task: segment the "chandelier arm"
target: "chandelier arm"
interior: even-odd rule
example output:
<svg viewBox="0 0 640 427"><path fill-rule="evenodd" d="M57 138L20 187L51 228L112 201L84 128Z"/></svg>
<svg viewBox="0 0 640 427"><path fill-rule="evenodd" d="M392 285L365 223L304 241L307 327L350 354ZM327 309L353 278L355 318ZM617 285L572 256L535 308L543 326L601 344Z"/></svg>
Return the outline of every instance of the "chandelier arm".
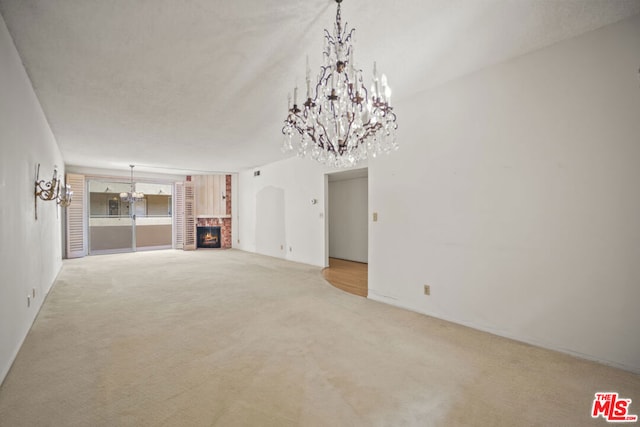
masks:
<svg viewBox="0 0 640 427"><path fill-rule="evenodd" d="M398 129L398 125L396 121L397 117L395 113L392 111L391 110L389 114L393 117L392 118L391 122L393 123L393 129L396 130Z"/></svg>
<svg viewBox="0 0 640 427"><path fill-rule="evenodd" d="M372 135L374 135L381 127L382 129L382 124L378 122L374 125L371 125L373 126L369 129L367 131L364 135L362 139L364 140L365 139Z"/></svg>
<svg viewBox="0 0 640 427"><path fill-rule="evenodd" d="M325 125L318 119L319 115L318 115L315 121L316 125L320 127L322 131L319 135L318 140L320 144L320 148L325 149L328 151L335 151L333 143L329 140L327 131Z"/></svg>
<svg viewBox="0 0 640 427"><path fill-rule="evenodd" d="M363 98L364 102L368 103L369 99L369 92L367 88L362 83L361 88L362 88L364 97Z"/></svg>
<svg viewBox="0 0 640 427"><path fill-rule="evenodd" d="M330 66L321 66L321 69L322 73L320 77L316 86L316 91L315 96L313 100L314 102L317 101L320 87L324 85L323 84L322 82L324 77L325 83L325 84L328 82L329 76L325 77L327 70L330 69Z"/></svg>
<svg viewBox="0 0 640 427"><path fill-rule="evenodd" d="M317 118L315 123L321 127L323 131L319 138L323 143L323 148L327 147L327 151L336 151L335 148L334 144L332 143L328 137L328 134L325 125L321 123Z"/></svg>
<svg viewBox="0 0 640 427"><path fill-rule="evenodd" d="M332 152L336 153L336 151L335 147L329 140L326 136L326 134L324 134L320 136L321 146L321 148L328 152Z"/></svg>
<svg viewBox="0 0 640 427"><path fill-rule="evenodd" d="M327 39L327 45L328 53L327 51L323 52L330 58L331 55L330 54L331 46L333 45L335 51L336 49L337 42L330 34L329 36L328 30L325 30L326 34L325 36Z"/></svg>
<svg viewBox="0 0 640 427"><path fill-rule="evenodd" d="M355 28L351 29L351 31L347 32L348 26L348 21L347 23L346 21L344 26L340 28L340 32L338 36L339 42L344 43L348 43L352 35L355 31Z"/></svg>
<svg viewBox="0 0 640 427"><path fill-rule="evenodd" d="M355 28L352 28L350 32L345 37L343 41L345 43L350 43L350 41L352 37L355 32ZM345 25L345 32L346 30L346 26L348 25Z"/></svg>
<svg viewBox="0 0 640 427"><path fill-rule="evenodd" d="M292 127L291 121L290 123L288 119L284 121L285 125L283 126L281 131L283 135L288 135L288 132L285 130Z"/></svg>
<svg viewBox="0 0 640 427"><path fill-rule="evenodd" d="M349 119L349 127L347 128L347 132L345 140L345 147L347 146L347 142L351 134L351 130L356 119L356 114L360 113L355 109L359 108L362 112L362 106L359 101L358 97L356 95L357 91L355 89L357 82L355 82L349 88L349 77L347 73L345 79L347 83L347 93L352 105L355 105L354 110L351 114L351 119ZM358 138L358 142L355 144L354 148L360 145L360 138ZM347 119L349 116L347 113Z"/></svg>
<svg viewBox="0 0 640 427"><path fill-rule="evenodd" d="M347 86L348 88L348 95L350 100L352 104L357 104L361 111L362 109L362 101L366 101L366 98L364 98L358 97L358 84L357 77L352 84L352 87ZM350 83L349 77L347 73L347 83Z"/></svg>
<svg viewBox="0 0 640 427"><path fill-rule="evenodd" d="M304 129L304 131L309 138L315 143L317 142L315 134L315 130L312 127L308 126Z"/></svg>
<svg viewBox="0 0 640 427"><path fill-rule="evenodd" d="M346 132L345 143L344 145L345 149L346 150L347 150L347 146L351 132L352 127L355 119L355 113L353 113L351 118L349 121L349 125ZM357 142L355 146L356 147L358 146L359 142ZM359 141L359 140L360 139L356 140Z"/></svg>
<svg viewBox="0 0 640 427"><path fill-rule="evenodd" d="M327 38L329 42L335 44L333 37L327 29L324 29L325 34L325 38Z"/></svg>
<svg viewBox="0 0 640 427"><path fill-rule="evenodd" d="M296 123L295 125L294 123L294 128L302 135L303 135L305 131L304 130L300 125Z"/></svg>
<svg viewBox="0 0 640 427"><path fill-rule="evenodd" d="M311 139L315 143L319 142L317 138L316 139L315 131L312 127L308 126L304 129L298 122L298 120L288 120L284 122L286 123L282 130L283 134L287 135L287 132L285 130L287 126L292 127L301 135L307 134ZM297 115L294 115L294 117L300 119L300 122L305 123L307 121L302 119L304 118ZM313 130L313 132L309 132L309 129Z"/></svg>
<svg viewBox="0 0 640 427"><path fill-rule="evenodd" d="M371 130L368 130L367 132L362 135L359 139L361 144L364 145L366 145L368 148L367 139L368 141L371 137L371 136L375 134L375 132Z"/></svg>
<svg viewBox="0 0 640 427"><path fill-rule="evenodd" d="M393 129L397 130L398 128L397 121L396 123L397 118L396 114L393 112L393 108L387 105L385 105L385 109L381 110L383 111L383 117L386 118L388 117L387 121L387 124L392 123L393 125Z"/></svg>

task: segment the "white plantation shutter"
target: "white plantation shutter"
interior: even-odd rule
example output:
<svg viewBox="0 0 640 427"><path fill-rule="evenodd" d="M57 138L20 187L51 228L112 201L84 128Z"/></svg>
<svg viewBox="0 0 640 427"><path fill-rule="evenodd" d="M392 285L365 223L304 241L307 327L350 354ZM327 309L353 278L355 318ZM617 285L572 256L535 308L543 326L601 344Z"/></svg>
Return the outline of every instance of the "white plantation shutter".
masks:
<svg viewBox="0 0 640 427"><path fill-rule="evenodd" d="M195 183L191 182L184 182L184 231L183 250L196 250L196 214Z"/></svg>
<svg viewBox="0 0 640 427"><path fill-rule="evenodd" d="M67 258L75 258L84 257L87 253L87 248L85 235L86 225L86 214L85 209L86 203L85 196L85 179L84 175L70 174L66 174L66 183L71 185L73 193L72 202L66 209L66 254Z"/></svg>
<svg viewBox="0 0 640 427"><path fill-rule="evenodd" d="M175 202L173 217L174 215L174 249L183 249L184 239L184 183L180 182L175 184L174 204Z"/></svg>

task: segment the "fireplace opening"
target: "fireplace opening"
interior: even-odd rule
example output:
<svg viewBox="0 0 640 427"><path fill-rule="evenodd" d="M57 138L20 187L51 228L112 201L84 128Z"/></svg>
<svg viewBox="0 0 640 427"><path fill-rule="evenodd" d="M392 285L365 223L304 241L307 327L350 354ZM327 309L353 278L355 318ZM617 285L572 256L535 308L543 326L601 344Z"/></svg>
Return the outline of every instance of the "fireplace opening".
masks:
<svg viewBox="0 0 640 427"><path fill-rule="evenodd" d="M221 248L221 226L197 226L197 248Z"/></svg>

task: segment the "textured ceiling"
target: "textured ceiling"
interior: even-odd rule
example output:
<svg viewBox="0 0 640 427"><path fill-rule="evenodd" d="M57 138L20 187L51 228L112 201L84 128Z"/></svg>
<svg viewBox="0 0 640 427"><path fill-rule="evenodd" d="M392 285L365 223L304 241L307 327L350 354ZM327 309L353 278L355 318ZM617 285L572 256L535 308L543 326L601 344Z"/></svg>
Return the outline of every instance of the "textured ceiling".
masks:
<svg viewBox="0 0 640 427"><path fill-rule="evenodd" d="M296 81L303 83L306 53L314 69L320 65L323 28L331 26L335 17L335 0L183 0L0 0L0 9L47 116L67 164L126 170L131 163L152 166L151 171L236 171L280 159L281 126L286 114L286 98ZM380 3L369 0L343 0L343 18L357 29L356 45L359 65L368 79L374 58L389 77L395 101L468 73L639 13L640 0L388 0Z"/></svg>

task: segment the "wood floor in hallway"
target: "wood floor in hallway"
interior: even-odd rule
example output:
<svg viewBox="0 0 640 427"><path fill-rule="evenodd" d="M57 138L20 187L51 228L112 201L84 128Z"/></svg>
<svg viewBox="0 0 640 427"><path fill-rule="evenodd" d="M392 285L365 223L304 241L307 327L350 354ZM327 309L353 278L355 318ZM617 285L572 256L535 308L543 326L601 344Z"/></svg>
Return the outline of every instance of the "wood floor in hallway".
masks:
<svg viewBox="0 0 640 427"><path fill-rule="evenodd" d="M323 277L334 286L349 293L364 297L368 297L368 264L334 258L329 258L329 266L323 270Z"/></svg>

